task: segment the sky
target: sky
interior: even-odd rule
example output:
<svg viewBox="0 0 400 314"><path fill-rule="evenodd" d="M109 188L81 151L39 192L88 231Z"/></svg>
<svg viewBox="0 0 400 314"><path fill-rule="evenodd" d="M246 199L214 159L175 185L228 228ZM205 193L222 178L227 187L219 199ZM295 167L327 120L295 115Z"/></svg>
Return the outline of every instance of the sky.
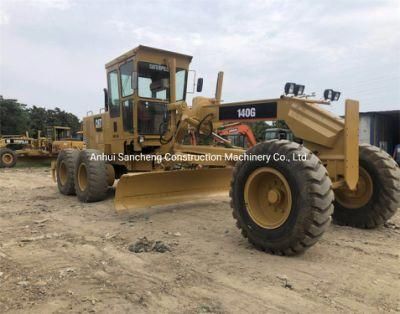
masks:
<svg viewBox="0 0 400 314"><path fill-rule="evenodd" d="M394 0L325 0L271 1L251 0L158 1L52 0L0 0L0 95L18 100L23 103L50 108L58 107L82 117L89 111L97 112L104 102L102 89L106 86L105 63L140 44L174 51L194 56L191 66L204 81L203 96L214 96L217 71L225 71L222 99L226 102L280 97L287 81L306 85L306 93L315 92L320 98L324 89L331 88L342 92L341 100L331 105L328 109L342 115L345 97L360 100L361 111L400 109L400 0Z"/></svg>

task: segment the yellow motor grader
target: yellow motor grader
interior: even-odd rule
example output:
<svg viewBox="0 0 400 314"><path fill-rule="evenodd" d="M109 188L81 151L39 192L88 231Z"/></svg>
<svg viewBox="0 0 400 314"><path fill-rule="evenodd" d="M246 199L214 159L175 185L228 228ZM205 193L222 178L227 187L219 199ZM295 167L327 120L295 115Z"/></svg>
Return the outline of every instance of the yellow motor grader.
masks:
<svg viewBox="0 0 400 314"><path fill-rule="evenodd" d="M84 145L83 141L72 139L71 134L71 128L62 126L52 126L47 127L45 136L42 136L40 131L38 131L38 136L35 138L29 136L28 132L24 135L6 135L0 138L0 168L10 168L15 166L18 158L30 159L49 158L55 158L60 151L67 148L78 149L82 149Z"/></svg>
<svg viewBox="0 0 400 314"><path fill-rule="evenodd" d="M32 146L32 142L36 141L27 134L23 135L4 135L0 137L0 168L9 168L14 167L17 161L17 155L16 150Z"/></svg>
<svg viewBox="0 0 400 314"><path fill-rule="evenodd" d="M212 196L217 193L229 191L235 221L243 235L258 248L274 254L293 255L301 252L316 243L329 225L332 213L335 221L341 224L364 228L372 228L382 224L394 214L400 204L400 169L391 157L376 147L358 144L358 101L346 99L344 120L321 107L339 98L340 93L330 90L324 91L325 100L312 99L304 94L304 86L292 83L286 83L284 96L271 99L225 103L221 101L223 73L218 74L215 98L194 97L190 107L186 101L188 72L192 56L143 46L139 46L106 64L108 87L105 91L105 111L83 118L83 131L87 148L80 151L71 149L61 151L54 167L60 192L66 195L76 194L80 201L91 202L103 200L115 179L120 179L116 185L115 206L117 211L174 203ZM238 147L223 147L214 145L215 141L202 141L211 144L187 145L185 139L190 134L209 139L219 135L214 130L228 122L272 121L284 120L296 137L302 140L302 144L276 139L260 143L246 151ZM197 92L201 91L203 80L197 79Z"/></svg>

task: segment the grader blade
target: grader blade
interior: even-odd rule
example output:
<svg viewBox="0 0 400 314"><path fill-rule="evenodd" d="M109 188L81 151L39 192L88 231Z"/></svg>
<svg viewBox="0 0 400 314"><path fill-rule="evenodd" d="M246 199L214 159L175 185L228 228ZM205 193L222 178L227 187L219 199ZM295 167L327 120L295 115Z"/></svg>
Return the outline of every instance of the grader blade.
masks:
<svg viewBox="0 0 400 314"><path fill-rule="evenodd" d="M223 193L227 193L229 187L232 174L232 168L212 168L193 170L165 171L159 172L132 173L123 175L116 186L115 205L116 211L121 211L142 208L152 206L178 203L190 201L197 199L208 198L212 195Z"/></svg>

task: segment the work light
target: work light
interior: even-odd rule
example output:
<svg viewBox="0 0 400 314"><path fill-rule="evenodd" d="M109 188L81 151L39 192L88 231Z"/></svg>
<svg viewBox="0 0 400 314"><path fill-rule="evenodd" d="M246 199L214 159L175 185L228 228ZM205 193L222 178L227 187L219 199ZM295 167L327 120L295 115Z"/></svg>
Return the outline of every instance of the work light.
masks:
<svg viewBox="0 0 400 314"><path fill-rule="evenodd" d="M333 101L338 101L340 97L341 93L337 91L334 91L333 94Z"/></svg>
<svg viewBox="0 0 400 314"><path fill-rule="evenodd" d="M324 92L324 99L327 100L335 101L339 100L341 93L337 91L331 90L333 89L326 89Z"/></svg>
<svg viewBox="0 0 400 314"><path fill-rule="evenodd" d="M326 89L324 92L324 99L327 100L332 100L333 92L333 90L331 89Z"/></svg>
<svg viewBox="0 0 400 314"><path fill-rule="evenodd" d="M300 85L296 84L295 86L294 93L295 96L302 95L303 95L305 87L304 85Z"/></svg>
<svg viewBox="0 0 400 314"><path fill-rule="evenodd" d="M286 95L290 94L294 94L296 85L295 83L291 83L289 82L285 84L285 86L284 90Z"/></svg>
<svg viewBox="0 0 400 314"><path fill-rule="evenodd" d="M289 82L285 84L285 86L284 91L286 95L287 95L291 94L296 96L301 95L303 95L305 87L304 85L300 85L295 83L291 83Z"/></svg>

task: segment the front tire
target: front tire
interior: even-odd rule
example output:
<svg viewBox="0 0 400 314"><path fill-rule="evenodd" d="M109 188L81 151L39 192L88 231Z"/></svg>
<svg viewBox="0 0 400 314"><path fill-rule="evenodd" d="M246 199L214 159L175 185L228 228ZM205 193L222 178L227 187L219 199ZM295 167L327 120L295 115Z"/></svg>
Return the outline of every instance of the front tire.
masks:
<svg viewBox="0 0 400 314"><path fill-rule="evenodd" d="M330 180L327 171L319 159L306 148L296 143L283 140L271 140L257 145L246 152L249 154L271 156L271 161L241 161L236 164L233 174L230 193L233 216L236 220L237 227L242 230L242 235L258 248L269 253L281 255L294 255L302 252L316 243L329 226L331 213L333 212L333 193ZM293 154L307 156L307 161L293 161ZM275 153L285 157L285 161L272 160Z"/></svg>
<svg viewBox="0 0 400 314"><path fill-rule="evenodd" d="M0 168L10 168L14 167L17 161L17 157L16 153L12 150L8 148L4 148L0 149Z"/></svg>
<svg viewBox="0 0 400 314"><path fill-rule="evenodd" d="M78 199L83 202L94 202L103 200L107 197L108 185L109 181L107 171L107 166L105 161L101 159L101 154L99 151L92 149L87 149L80 151L75 169L75 189Z"/></svg>
<svg viewBox="0 0 400 314"><path fill-rule="evenodd" d="M384 151L374 146L367 144L360 144L359 149L359 155L360 175L356 191L352 192L347 188L343 188L335 190L335 208L333 216L334 222L340 225L345 225L354 227L371 229L383 224L387 220L392 217L400 206L400 168L392 158Z"/></svg>

